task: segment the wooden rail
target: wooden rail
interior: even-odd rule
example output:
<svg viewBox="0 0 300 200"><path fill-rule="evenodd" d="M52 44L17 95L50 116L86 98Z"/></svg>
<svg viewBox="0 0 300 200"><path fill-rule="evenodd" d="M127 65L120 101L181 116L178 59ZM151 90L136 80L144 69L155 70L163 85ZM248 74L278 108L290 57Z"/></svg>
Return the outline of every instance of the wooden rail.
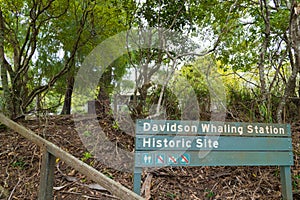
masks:
<svg viewBox="0 0 300 200"><path fill-rule="evenodd" d="M41 169L41 173L38 200L49 200L53 199L53 189L54 177L55 161L57 157L76 170L85 175L90 179L94 181L109 191L114 195L122 199L135 200L141 200L145 198L143 198L127 188L123 186L119 183L109 178L92 167L81 161L72 155L64 151L56 145L37 135L33 131L29 130L15 122L6 117L0 113L0 122L20 134L24 137L28 139L42 148L43 156Z"/></svg>

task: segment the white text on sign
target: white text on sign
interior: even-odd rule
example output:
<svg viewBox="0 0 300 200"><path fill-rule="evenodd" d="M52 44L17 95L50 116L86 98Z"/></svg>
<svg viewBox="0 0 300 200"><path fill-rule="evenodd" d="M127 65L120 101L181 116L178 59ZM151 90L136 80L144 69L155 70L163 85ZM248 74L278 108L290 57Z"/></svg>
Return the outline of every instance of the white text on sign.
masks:
<svg viewBox="0 0 300 200"><path fill-rule="evenodd" d="M143 138L142 147L145 148L190 148L193 146L195 146L200 149L203 148L217 148L219 147L219 143L218 140L214 140L210 138L201 137L193 138L189 139L180 137L178 138L172 139L166 138L162 139L158 139L154 137L150 137L148 138Z"/></svg>
<svg viewBox="0 0 300 200"><path fill-rule="evenodd" d="M229 134L237 134L241 135L246 134L262 134L281 135L285 135L285 128L265 124L255 125L249 124L246 126L241 126L237 124L219 123L198 123L189 124L171 123L155 124L157 123L144 122L142 131L146 133L149 132L182 133L189 133L193 134L197 133L202 134L209 133L224 134L228 133Z"/></svg>

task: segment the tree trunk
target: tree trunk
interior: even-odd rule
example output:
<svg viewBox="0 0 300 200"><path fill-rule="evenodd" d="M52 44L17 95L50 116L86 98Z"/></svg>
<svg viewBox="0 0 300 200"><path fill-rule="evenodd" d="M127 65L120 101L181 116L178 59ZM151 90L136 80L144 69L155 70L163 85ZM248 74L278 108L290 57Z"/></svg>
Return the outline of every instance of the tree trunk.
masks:
<svg viewBox="0 0 300 200"><path fill-rule="evenodd" d="M297 94L299 98L300 96L300 88L299 86L298 89ZM300 80L298 80L298 85L300 86ZM299 70L298 75L300 75L300 71ZM299 115L299 117L300 117L300 116Z"/></svg>
<svg viewBox="0 0 300 200"><path fill-rule="evenodd" d="M95 104L96 114L101 117L106 117L109 115L110 107L110 100L109 96L111 87L112 77L112 68L113 67L109 66L104 73L103 73L98 85L99 85L99 89L98 93L97 98L98 103Z"/></svg>
<svg viewBox="0 0 300 200"><path fill-rule="evenodd" d="M67 74L66 83L67 81L67 86L65 94L63 107L61 113L61 115L70 115L71 113L71 108L72 98L73 90L75 79L75 55L72 60L70 62L70 70ZM69 58L65 57L66 60Z"/></svg>
<svg viewBox="0 0 300 200"><path fill-rule="evenodd" d="M265 73L265 63L267 51L269 45L270 35L270 18L268 6L267 2L265 0L261 0L260 2L261 14L264 20L265 29L263 34L264 39L260 52L260 57L258 65L259 71L260 89L262 97L261 101L261 105L265 105L267 109L267 113L270 113L269 97L267 87ZM261 120L264 121L269 116L261 116Z"/></svg>
<svg viewBox="0 0 300 200"><path fill-rule="evenodd" d="M282 123L283 122L282 117L283 110L289 97L293 94L295 93L296 81L297 76L300 70L300 20L299 13L295 13L295 8L297 7L292 7L291 10L291 15L289 31L289 38L290 40L288 46L290 54L290 61L292 68L292 73L288 80L288 82L285 88L284 94L281 100L277 109L277 119L278 123ZM293 5L296 6L298 5Z"/></svg>
<svg viewBox="0 0 300 200"><path fill-rule="evenodd" d="M67 78L67 88L65 93L64 104L61 112L62 116L63 114L67 115L71 114L71 108L72 96L74 84L74 76L72 75Z"/></svg>
<svg viewBox="0 0 300 200"><path fill-rule="evenodd" d="M8 64L5 58L4 51L4 34L5 36L4 29L4 20L1 8L0 11L0 61L1 77L3 92L3 101L1 107L1 111L6 115L12 117L10 112L11 108L11 97L8 83L8 79L7 72L8 74L7 67Z"/></svg>

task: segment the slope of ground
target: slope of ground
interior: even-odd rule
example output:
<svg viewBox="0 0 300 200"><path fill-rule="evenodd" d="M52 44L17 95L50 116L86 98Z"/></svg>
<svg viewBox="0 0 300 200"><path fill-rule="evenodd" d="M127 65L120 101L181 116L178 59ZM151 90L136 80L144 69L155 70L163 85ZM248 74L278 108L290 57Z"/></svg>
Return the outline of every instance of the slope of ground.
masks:
<svg viewBox="0 0 300 200"><path fill-rule="evenodd" d="M143 181L147 180L151 189L146 195L152 199L199 199L203 200L208 199L261 199L272 199L277 200L281 199L281 189L279 171L278 167L178 167L176 168L166 167L158 169L149 169L144 172L143 177ZM39 147L24 138L18 134L1 125L0 130L0 199L37 199L40 172L41 154ZM132 189L132 173L121 172L108 168L94 158L87 152L74 128L74 123L71 116L60 116L56 117L48 117L47 119L23 120L17 121L36 133L56 144L66 151L72 154L118 182L131 189ZM86 179L86 177L74 170L59 159L57 159L56 165L54 194L56 199L78 200L89 199L119 199L112 195L106 190ZM298 191L300 190L300 166L299 162L300 150L300 122L292 124L293 135L294 155L295 160L292 173L294 192L294 199L300 199ZM107 125L106 130L110 132L110 139L114 140L117 145L133 150L133 138ZM111 124L107 122L102 124Z"/></svg>

